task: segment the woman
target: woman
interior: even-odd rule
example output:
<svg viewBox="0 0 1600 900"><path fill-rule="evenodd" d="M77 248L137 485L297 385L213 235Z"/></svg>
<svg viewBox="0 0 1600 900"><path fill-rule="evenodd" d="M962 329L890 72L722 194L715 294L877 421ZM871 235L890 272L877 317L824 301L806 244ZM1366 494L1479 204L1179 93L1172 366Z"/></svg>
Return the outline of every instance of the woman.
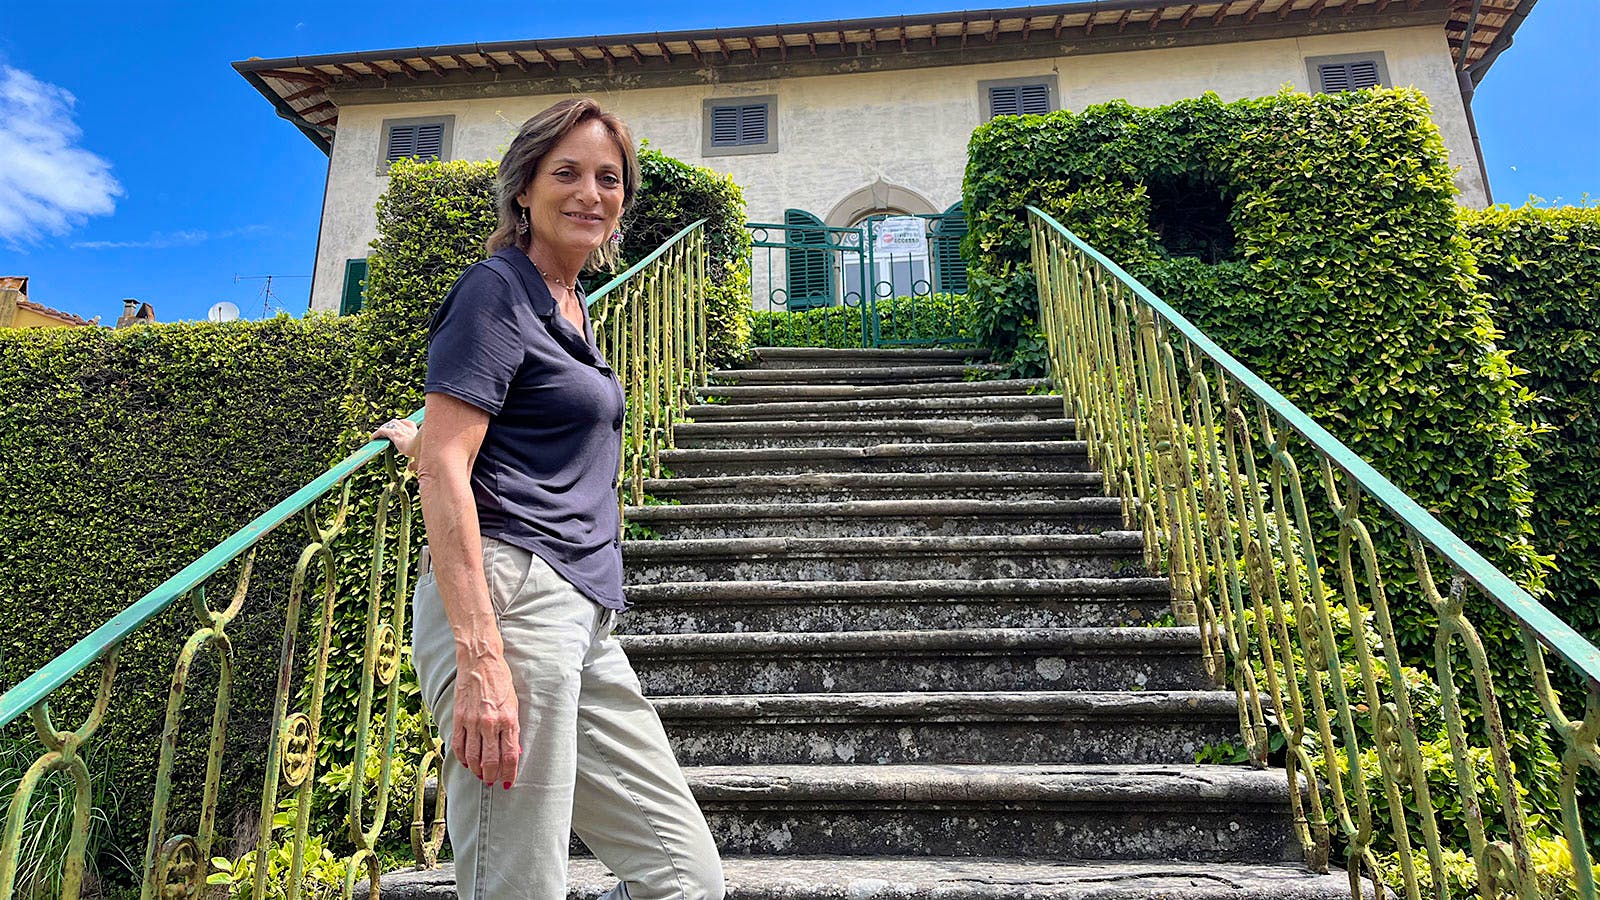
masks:
<svg viewBox="0 0 1600 900"><path fill-rule="evenodd" d="M443 767L459 898L565 900L569 828L622 880L606 898L722 900L724 880L715 845L654 712L611 630L624 604L616 491L623 409L622 389L595 344L576 276L615 258L611 237L639 187L639 169L629 128L590 99L559 102L525 122L502 160L497 181L498 228L488 240L489 259L466 269L435 315L429 335L425 430L417 455L419 487L432 564L415 594L414 659L425 698L449 747ZM393 421L378 431L406 451L416 432Z"/></svg>

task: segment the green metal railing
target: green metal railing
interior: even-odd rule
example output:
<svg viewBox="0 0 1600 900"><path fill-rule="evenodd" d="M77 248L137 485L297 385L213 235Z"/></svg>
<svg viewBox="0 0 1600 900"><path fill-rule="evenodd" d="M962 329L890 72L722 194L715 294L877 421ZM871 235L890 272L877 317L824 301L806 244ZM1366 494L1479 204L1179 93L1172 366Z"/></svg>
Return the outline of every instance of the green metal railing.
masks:
<svg viewBox="0 0 1600 900"><path fill-rule="evenodd" d="M140 898L199 898L216 869L218 792L225 752L257 754L267 759L259 806L261 838L254 852L253 896L305 897L305 856L319 766L319 746L330 670L358 666L360 688L344 841L352 847L341 892L347 898L364 871L376 897L381 865L376 849L393 821L389 811L412 569L413 481L385 441L372 441L228 538L0 697L0 728L28 715L42 750L21 777L10 799L0 851L0 900L16 897L24 826L39 782L52 773L67 772L74 794L71 835L64 854L61 898L77 898L81 892L94 786L85 758L113 711L118 692L117 661L129 638L176 604L191 606L197 625L182 645L173 673L140 876ZM597 339L628 393L623 471L619 473L619 500L642 497L642 477L656 472L655 454L672 443L672 430L687 404L690 387L706 383L705 243L702 219L589 297ZM231 626L246 607L255 552L263 540L297 516L309 535L294 567L285 610L270 736L264 746L231 748L226 741L235 675ZM192 834L168 833L175 788L174 765L179 749L196 739L180 729L192 672L201 654L214 654L218 680L204 740L206 759L197 826ZM334 542L347 531L352 510L352 475L381 470L363 598L339 597ZM437 792L431 815L424 805L424 781L442 762L442 747L432 738L415 765L414 803L407 821L414 865L435 865L443 837L443 792ZM62 729L52 720L51 701L71 679L99 664L99 679L92 710L75 729ZM332 629L341 605L365 603L365 628L358 656L334 659L330 654ZM268 885L269 855L278 832L292 857L284 883ZM226 606L212 606L206 588L229 566L237 568ZM375 797L365 797L369 742L376 736L380 760ZM316 638L308 656L296 643L309 632ZM317 622L300 621L308 603L320 611ZM317 504L332 498L332 513L319 519Z"/></svg>
<svg viewBox="0 0 1600 900"><path fill-rule="evenodd" d="M1533 858L1553 842L1565 865L1560 891L1591 900L1597 893L1582 824L1577 779L1581 767L1600 772L1600 651L1470 548L1404 493L1133 278L1043 212L1030 207L1034 262L1050 372L1107 482L1124 500L1124 520L1145 532L1147 563L1169 574L1177 622L1199 627L1208 670L1237 693L1241 738L1254 765L1281 764L1287 770L1296 834L1308 863L1321 871L1342 854L1353 898L1381 883L1409 899L1456 896L1446 871L1464 855L1481 897L1537 898L1544 889ZM1473 590L1490 600L1520 634L1527 659L1524 688L1538 696L1551 742L1559 745L1559 834L1538 847L1529 819L1556 813L1527 807L1525 791L1535 773L1518 772L1484 644L1466 606ZM1441 724L1428 734L1402 660L1393 617L1398 602L1424 604L1437 617L1434 667ZM1453 821L1442 824L1421 747L1447 742ZM1552 653L1586 696L1582 720L1568 718L1546 668ZM1400 571L1417 580L1404 588L1384 576ZM1441 565L1450 587L1441 593L1433 570ZM1373 538L1378 533L1403 533L1403 543ZM1486 767L1490 792L1477 788ZM1316 474L1302 480L1301 460ZM1367 778L1382 785L1369 797Z"/></svg>

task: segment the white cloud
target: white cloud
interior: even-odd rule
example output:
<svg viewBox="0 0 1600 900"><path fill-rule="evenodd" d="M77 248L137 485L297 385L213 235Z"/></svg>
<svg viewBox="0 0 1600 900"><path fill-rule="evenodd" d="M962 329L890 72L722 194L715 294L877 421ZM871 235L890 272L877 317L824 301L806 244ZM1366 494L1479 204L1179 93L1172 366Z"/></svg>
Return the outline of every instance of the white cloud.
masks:
<svg viewBox="0 0 1600 900"><path fill-rule="evenodd" d="M75 242L71 244L72 249L100 250L105 249L163 249L196 245L214 239L222 239L262 233L267 229L262 225L252 225L228 230L218 233L213 233L203 230L182 230L171 232L156 232L146 238L130 240L102 240Z"/></svg>
<svg viewBox="0 0 1600 900"><path fill-rule="evenodd" d="M73 94L16 68L0 65L0 239L13 246L34 242L47 235L62 235L91 216L111 214L124 189L110 173L110 162L76 145L82 133L73 120Z"/></svg>

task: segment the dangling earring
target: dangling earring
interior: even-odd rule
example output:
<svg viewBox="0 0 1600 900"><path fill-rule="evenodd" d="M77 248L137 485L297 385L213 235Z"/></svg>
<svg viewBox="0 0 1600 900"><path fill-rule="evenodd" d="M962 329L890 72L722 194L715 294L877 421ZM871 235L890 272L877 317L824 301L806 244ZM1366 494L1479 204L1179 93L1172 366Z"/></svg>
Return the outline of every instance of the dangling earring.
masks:
<svg viewBox="0 0 1600 900"><path fill-rule="evenodd" d="M519 236L527 236L531 229L531 225L527 208L519 205L519 216L516 226L516 230Z"/></svg>
<svg viewBox="0 0 1600 900"><path fill-rule="evenodd" d="M609 239L610 244L614 246L620 246L623 241L623 233L619 227L612 234Z"/></svg>

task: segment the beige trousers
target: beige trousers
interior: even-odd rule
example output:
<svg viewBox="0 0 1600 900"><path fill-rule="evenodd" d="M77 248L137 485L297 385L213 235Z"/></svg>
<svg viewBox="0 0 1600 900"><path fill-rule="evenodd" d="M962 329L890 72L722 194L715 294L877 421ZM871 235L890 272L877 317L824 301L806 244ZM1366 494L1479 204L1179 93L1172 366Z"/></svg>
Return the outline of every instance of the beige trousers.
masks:
<svg viewBox="0 0 1600 900"><path fill-rule="evenodd" d="M723 900L723 875L715 843L668 744L662 725L611 630L617 615L583 596L536 555L493 538L483 538L484 570L519 702L522 741L520 770L511 789L484 784L463 766L448 746L453 722L456 669L454 640L431 572L419 578L414 605L414 660L425 700L446 743L442 780L447 792L448 836L454 854L458 897L464 900L565 900L569 837L572 830L621 881L605 900Z"/></svg>

